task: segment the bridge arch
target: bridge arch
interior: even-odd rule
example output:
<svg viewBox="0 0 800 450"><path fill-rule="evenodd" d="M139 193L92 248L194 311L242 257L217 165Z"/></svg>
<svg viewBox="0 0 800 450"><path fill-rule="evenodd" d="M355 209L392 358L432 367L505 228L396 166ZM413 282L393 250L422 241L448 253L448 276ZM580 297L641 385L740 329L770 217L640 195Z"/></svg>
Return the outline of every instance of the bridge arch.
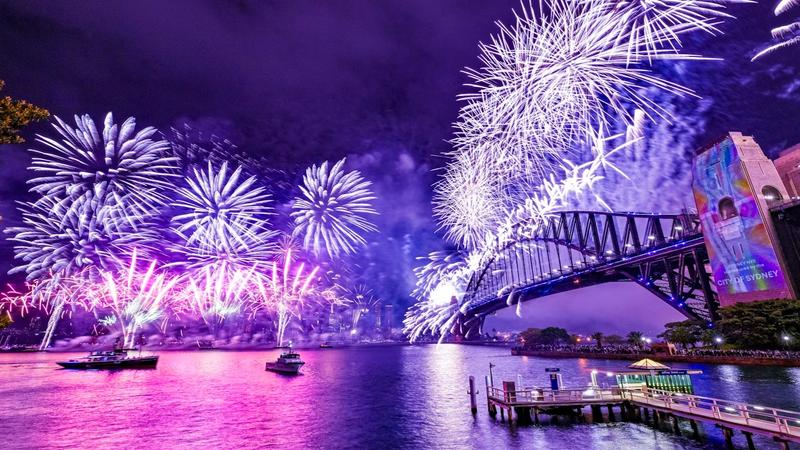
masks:
<svg viewBox="0 0 800 450"><path fill-rule="evenodd" d="M485 316L500 309L554 293L612 281L629 281L637 283L689 318L711 322L715 317L717 297L705 267L708 259L698 218L690 214L663 215L659 214L582 211L564 211L549 214L536 231L505 243L486 256L468 283L462 309L463 318L458 325L474 332L476 324L481 324Z"/></svg>

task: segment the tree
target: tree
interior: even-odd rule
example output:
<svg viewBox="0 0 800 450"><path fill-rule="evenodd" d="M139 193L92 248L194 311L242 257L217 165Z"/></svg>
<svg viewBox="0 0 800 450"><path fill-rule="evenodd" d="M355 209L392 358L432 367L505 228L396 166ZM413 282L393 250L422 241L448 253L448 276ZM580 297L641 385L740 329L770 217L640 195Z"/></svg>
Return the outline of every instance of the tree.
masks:
<svg viewBox="0 0 800 450"><path fill-rule="evenodd" d="M639 347L641 347L642 343L643 333L639 331L632 331L627 334L627 340L629 344Z"/></svg>
<svg viewBox="0 0 800 450"><path fill-rule="evenodd" d="M18 135L21 129L30 123L46 119L50 115L47 110L34 105L24 100L14 100L9 96L0 98L0 144L14 144L24 142L24 139ZM0 80L0 91L5 85L4 81Z"/></svg>
<svg viewBox="0 0 800 450"><path fill-rule="evenodd" d="M604 338L604 334L601 332L596 332L591 335L591 338L595 340L598 348L602 348L602 343Z"/></svg>
<svg viewBox="0 0 800 450"><path fill-rule="evenodd" d="M0 330L1 330L7 327L13 323L13 322L6 312L0 312Z"/></svg>
<svg viewBox="0 0 800 450"><path fill-rule="evenodd" d="M673 322L665 324L665 331L657 336L666 340L666 341L682 345L685 349L690 345L694 346L697 342L701 340L704 329L703 323L692 319L679 322Z"/></svg>
<svg viewBox="0 0 800 450"><path fill-rule="evenodd" d="M541 333L541 329L535 328L530 328L521 332L518 337L519 341L523 348L529 348L539 344Z"/></svg>
<svg viewBox="0 0 800 450"><path fill-rule="evenodd" d="M787 346L796 348L798 344L798 339L792 339L785 345L782 336L800 336L800 300L790 300L778 299L748 303L740 303L718 310L721 318L717 323L717 328L725 339L726 344L737 348L750 349L778 349Z"/></svg>
<svg viewBox="0 0 800 450"><path fill-rule="evenodd" d="M540 340L543 345L557 345L557 344L569 342L570 338L569 333L565 329L557 327L548 327L540 331L541 333Z"/></svg>

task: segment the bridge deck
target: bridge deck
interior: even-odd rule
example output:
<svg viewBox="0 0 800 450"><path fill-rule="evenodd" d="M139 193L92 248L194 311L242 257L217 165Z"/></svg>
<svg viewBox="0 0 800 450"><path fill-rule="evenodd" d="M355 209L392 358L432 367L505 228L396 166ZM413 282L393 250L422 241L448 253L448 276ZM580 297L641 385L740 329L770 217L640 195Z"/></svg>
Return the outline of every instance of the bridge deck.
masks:
<svg viewBox="0 0 800 450"><path fill-rule="evenodd" d="M500 388L489 387L488 403L505 408L533 408L544 410L565 407L580 407L592 405L609 405L627 402L633 405L646 407L687 419L708 422L721 426L755 434L760 434L800 443L800 412L784 410L701 396L651 389L592 388L582 389L566 389L557 391L537 389L506 391Z"/></svg>

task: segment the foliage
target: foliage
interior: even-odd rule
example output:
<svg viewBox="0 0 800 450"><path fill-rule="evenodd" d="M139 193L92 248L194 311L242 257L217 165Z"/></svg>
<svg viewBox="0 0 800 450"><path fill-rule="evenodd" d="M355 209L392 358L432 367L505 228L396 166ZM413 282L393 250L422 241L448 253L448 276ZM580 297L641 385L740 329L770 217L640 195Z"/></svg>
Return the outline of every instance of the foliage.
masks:
<svg viewBox="0 0 800 450"><path fill-rule="evenodd" d="M602 348L604 338L604 334L601 332L596 332L591 335L591 338L595 341L598 348Z"/></svg>
<svg viewBox="0 0 800 450"><path fill-rule="evenodd" d="M632 331L627 334L626 338L628 343L632 345L639 346L641 346L642 341L642 337L645 335L640 331Z"/></svg>
<svg viewBox="0 0 800 450"><path fill-rule="evenodd" d="M10 318L8 314L3 313L1 314L0 315L0 330L1 330L7 327L13 323L12 319Z"/></svg>
<svg viewBox="0 0 800 450"><path fill-rule="evenodd" d="M21 129L30 123L42 120L49 117L49 113L46 109L38 107L24 100L14 100L9 96L0 98L0 144L12 144L23 143L24 139L18 135ZM3 80L0 80L0 90L2 90L5 84Z"/></svg>
<svg viewBox="0 0 800 450"><path fill-rule="evenodd" d="M556 345L569 342L570 336L566 329L556 327L549 327L542 329L534 328L530 328L520 333L519 337L520 341L525 348L538 345Z"/></svg>
<svg viewBox="0 0 800 450"><path fill-rule="evenodd" d="M705 329L702 322L691 320L667 323L665 326L665 331L658 336L666 341L681 345L685 348L690 345L694 346L698 341L702 340L701 337Z"/></svg>
<svg viewBox="0 0 800 450"><path fill-rule="evenodd" d="M726 344L739 348L766 349L775 349L789 347L797 348L800 335L800 301L779 299L747 303L740 303L718 310L721 318L717 325L718 329L725 339ZM784 342L783 336L789 336L788 342Z"/></svg>

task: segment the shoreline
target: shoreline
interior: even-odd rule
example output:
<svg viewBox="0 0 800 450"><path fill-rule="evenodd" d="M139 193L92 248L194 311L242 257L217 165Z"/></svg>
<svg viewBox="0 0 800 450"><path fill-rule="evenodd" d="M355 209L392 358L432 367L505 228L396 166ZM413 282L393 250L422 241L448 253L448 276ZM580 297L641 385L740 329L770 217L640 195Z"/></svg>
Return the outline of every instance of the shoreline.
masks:
<svg viewBox="0 0 800 450"><path fill-rule="evenodd" d="M573 358L619 360L635 361L644 358L650 358L662 362L697 363L726 365L724 364L761 366L792 367L800 367L800 359L783 359L761 358L726 356L721 357L715 356L683 355L653 354L631 354L609 353L575 352L563 352L528 350L512 349L511 354L515 356L531 356L535 357L572 359Z"/></svg>

